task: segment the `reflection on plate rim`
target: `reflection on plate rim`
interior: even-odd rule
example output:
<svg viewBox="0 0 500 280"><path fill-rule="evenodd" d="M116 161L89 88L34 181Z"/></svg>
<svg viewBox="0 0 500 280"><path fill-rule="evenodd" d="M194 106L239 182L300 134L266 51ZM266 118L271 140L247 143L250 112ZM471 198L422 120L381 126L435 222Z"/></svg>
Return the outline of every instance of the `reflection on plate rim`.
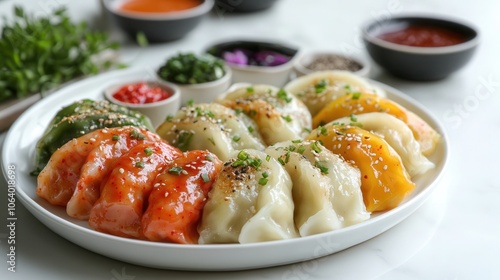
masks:
<svg viewBox="0 0 500 280"><path fill-rule="evenodd" d="M391 99L396 98L398 103L402 100L418 110L417 114L425 119L432 122L432 126L442 135L442 158L434 171L435 177L432 181L423 186L401 205L394 209L383 213L373 215L370 219L364 222L334 231L295 239L247 244L184 245L180 244L161 243L123 238L98 232L80 225L72 221L70 217L62 218L52 211L46 208L25 192L23 187L17 186L17 194L21 201L35 217L58 234L76 244L95 252L120 260L141 265L159 268L168 268L184 270L213 270L217 271L226 270L237 270L275 266L284 264L293 263L328 255L360 243L378 235L402 221L422 205L430 193L436 186L443 174L448 160L448 145L445 131L436 118L415 101L394 88L375 81L370 81L387 91ZM87 243L92 241L79 240L77 235L70 235L74 231L91 239L95 239L130 246L141 246L155 250L161 249L186 252L187 256L180 256L188 260L192 258L191 254L230 252L225 254L229 258L250 258L244 255L245 250L252 254L256 250L300 246L304 246L316 244L325 238L343 237L347 232L357 234L359 240L347 246L341 244L330 252L328 247L325 252L319 254L314 251L299 257L285 257L294 259L276 260L270 263L254 258L253 263L227 264L222 262L217 266L209 266L210 260L204 265L198 263L182 265L172 264L172 260L166 259L166 263L149 264L143 260L138 260L99 248L98 249ZM101 89L106 87L106 83L117 78L144 72L144 69L134 68L130 69L119 70L96 76L76 83L62 89L37 103L26 111L13 125L6 136L2 153L3 174L7 177L7 166L16 163L16 158L10 157L9 144L14 145L12 138L16 138L16 133L20 126L28 121L30 115L36 113L38 108L49 105L59 97L68 92L78 92L79 88L103 81L90 93L81 93L71 97L72 100L84 98L103 98ZM360 234L360 230L369 227L380 227L376 233ZM37 137L31 141L30 147L36 144ZM18 184L22 182L23 176L18 176ZM27 187L33 187L30 182ZM168 256L168 251L163 252ZM152 256L156 252L151 251ZM231 252L237 254L231 256ZM269 250L265 250L268 255Z"/></svg>

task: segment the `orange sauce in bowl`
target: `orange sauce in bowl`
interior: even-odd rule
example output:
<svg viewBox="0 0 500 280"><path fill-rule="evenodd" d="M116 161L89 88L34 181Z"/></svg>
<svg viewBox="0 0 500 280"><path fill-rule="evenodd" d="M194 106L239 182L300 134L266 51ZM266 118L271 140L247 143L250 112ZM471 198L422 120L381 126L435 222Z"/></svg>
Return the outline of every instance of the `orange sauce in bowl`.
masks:
<svg viewBox="0 0 500 280"><path fill-rule="evenodd" d="M128 12L156 13L176 12L190 9L202 4L202 0L127 0L120 6L120 10Z"/></svg>

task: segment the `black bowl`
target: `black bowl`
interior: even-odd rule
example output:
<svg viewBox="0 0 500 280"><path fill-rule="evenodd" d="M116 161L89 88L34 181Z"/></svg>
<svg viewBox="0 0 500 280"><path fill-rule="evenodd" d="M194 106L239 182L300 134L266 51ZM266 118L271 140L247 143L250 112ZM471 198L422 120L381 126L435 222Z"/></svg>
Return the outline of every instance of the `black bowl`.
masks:
<svg viewBox="0 0 500 280"><path fill-rule="evenodd" d="M120 0L103 0L104 7L111 14L117 25L123 29L131 38L135 40L137 34L141 32L145 35L149 42L165 42L177 40L185 36L197 26L205 15L212 9L215 3L214 0L202 0L203 3L193 8L184 11L164 13L145 13L121 11L118 7Z"/></svg>
<svg viewBox="0 0 500 280"><path fill-rule="evenodd" d="M216 5L218 9L228 12L238 12L240 13L255 12L267 9L271 7L278 0L216 0Z"/></svg>
<svg viewBox="0 0 500 280"><path fill-rule="evenodd" d="M397 16L392 18L371 22L363 26L362 31L363 40L365 44L367 51L374 61L387 71L395 76L410 80L427 81L443 79L467 64L473 56L479 42L479 35L477 29L468 24L455 19L450 19L445 17L429 16ZM378 37L385 32L401 30L409 26L414 26L435 27L459 34L463 37L463 42L454 45L438 47L418 47L398 44L389 42Z"/></svg>

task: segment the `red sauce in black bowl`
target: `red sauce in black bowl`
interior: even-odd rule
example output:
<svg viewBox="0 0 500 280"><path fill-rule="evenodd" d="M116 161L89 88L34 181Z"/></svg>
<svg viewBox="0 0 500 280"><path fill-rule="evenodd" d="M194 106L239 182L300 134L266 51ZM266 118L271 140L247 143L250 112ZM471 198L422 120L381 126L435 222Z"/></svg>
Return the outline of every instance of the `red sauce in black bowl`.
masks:
<svg viewBox="0 0 500 280"><path fill-rule="evenodd" d="M446 28L434 26L416 25L410 25L395 31L391 31L379 34L377 37L385 41L397 44L418 47L442 47L456 45L467 41L467 37L462 34Z"/></svg>

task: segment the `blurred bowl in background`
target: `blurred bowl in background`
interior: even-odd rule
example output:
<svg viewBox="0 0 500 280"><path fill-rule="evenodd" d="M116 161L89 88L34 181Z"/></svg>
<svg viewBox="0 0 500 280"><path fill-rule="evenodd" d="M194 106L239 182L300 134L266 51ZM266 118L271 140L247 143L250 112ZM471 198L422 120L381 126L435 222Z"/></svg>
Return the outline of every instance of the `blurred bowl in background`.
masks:
<svg viewBox="0 0 500 280"><path fill-rule="evenodd" d="M324 50L326 51L314 51L302 53L296 61L294 65L295 73L297 77L303 76L314 72L332 70L348 71L360 76L367 77L370 70L370 65L369 61L358 56L340 54L340 52L330 51Z"/></svg>
<svg viewBox="0 0 500 280"><path fill-rule="evenodd" d="M179 11L165 12L142 12L125 10L121 7L128 1L122 0L102 0L105 8L119 27L129 35L134 41L139 33L143 33L149 42L166 42L176 40L185 36L197 26L198 26L204 16L211 11L215 3L214 0L201 0L199 5Z"/></svg>
<svg viewBox="0 0 500 280"><path fill-rule="evenodd" d="M214 56L224 59L226 63L231 69L233 74L232 79L234 83L244 82L244 83L272 85L278 87L282 87L288 80L293 69L294 63L298 55L298 48L292 46L284 43L276 42L245 40L231 40L213 44L207 48L206 52Z"/></svg>
<svg viewBox="0 0 500 280"><path fill-rule="evenodd" d="M443 79L464 66L470 61L479 43L479 37L478 30L470 25L459 20L441 16L431 15L433 16L409 15L407 16L396 16L388 19L369 22L362 27L362 35L367 51L374 61L387 71L395 76L409 80L428 81Z"/></svg>
<svg viewBox="0 0 500 280"><path fill-rule="evenodd" d="M223 11L228 12L237 12L241 13L254 12L261 11L269 8L275 4L278 0L216 0L217 8Z"/></svg>

